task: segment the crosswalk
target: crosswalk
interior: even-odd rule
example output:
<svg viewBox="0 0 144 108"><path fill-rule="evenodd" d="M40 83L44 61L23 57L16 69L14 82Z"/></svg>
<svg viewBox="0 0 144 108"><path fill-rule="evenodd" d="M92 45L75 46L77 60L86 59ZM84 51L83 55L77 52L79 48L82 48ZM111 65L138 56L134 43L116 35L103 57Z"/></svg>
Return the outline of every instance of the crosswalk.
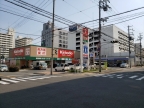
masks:
<svg viewBox="0 0 144 108"><path fill-rule="evenodd" d="M112 78L123 79L123 78L127 79L131 79L135 80L140 81L144 80L144 73L143 75L139 74L138 75L136 74L137 75L129 74L100 74L98 75L94 75L94 77L99 77L108 78Z"/></svg>
<svg viewBox="0 0 144 108"><path fill-rule="evenodd" d="M6 85L20 83L21 82L32 81L45 79L57 77L62 77L60 76L30 76L32 77L28 76L30 77L24 77L10 78L2 78L0 81L0 85Z"/></svg>

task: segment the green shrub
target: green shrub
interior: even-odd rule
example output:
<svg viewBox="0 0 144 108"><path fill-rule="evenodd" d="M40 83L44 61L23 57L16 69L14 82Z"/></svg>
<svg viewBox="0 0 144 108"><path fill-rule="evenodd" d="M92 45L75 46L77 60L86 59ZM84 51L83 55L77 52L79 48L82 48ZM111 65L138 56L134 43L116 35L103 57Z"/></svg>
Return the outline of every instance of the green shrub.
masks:
<svg viewBox="0 0 144 108"><path fill-rule="evenodd" d="M12 72L18 72L19 71L19 67L15 66L16 67L9 67L9 71Z"/></svg>

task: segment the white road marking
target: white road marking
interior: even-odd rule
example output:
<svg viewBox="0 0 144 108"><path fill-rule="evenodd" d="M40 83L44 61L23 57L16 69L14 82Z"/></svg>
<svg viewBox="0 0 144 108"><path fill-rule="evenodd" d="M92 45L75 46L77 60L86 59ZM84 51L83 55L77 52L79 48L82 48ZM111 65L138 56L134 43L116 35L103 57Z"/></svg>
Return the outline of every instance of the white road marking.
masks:
<svg viewBox="0 0 144 108"><path fill-rule="evenodd" d="M11 84L3 81L0 81L0 84L6 85L7 84Z"/></svg>
<svg viewBox="0 0 144 108"><path fill-rule="evenodd" d="M23 81L27 81L26 80L15 78L10 78L13 80Z"/></svg>
<svg viewBox="0 0 144 108"><path fill-rule="evenodd" d="M122 77L116 77L119 78L124 78Z"/></svg>
<svg viewBox="0 0 144 108"><path fill-rule="evenodd" d="M120 75L116 75L118 76L122 76L124 74L118 74Z"/></svg>
<svg viewBox="0 0 144 108"><path fill-rule="evenodd" d="M19 81L12 80L8 79L2 79L2 81L6 81L14 83L18 83Z"/></svg>
<svg viewBox="0 0 144 108"><path fill-rule="evenodd" d="M97 75L93 75L96 77L106 75L104 74L99 74Z"/></svg>
<svg viewBox="0 0 144 108"><path fill-rule="evenodd" d="M130 77L128 78L135 78L139 76L135 75Z"/></svg>
<svg viewBox="0 0 144 108"><path fill-rule="evenodd" d="M135 80L140 80L144 79L144 75L143 77L142 77Z"/></svg>

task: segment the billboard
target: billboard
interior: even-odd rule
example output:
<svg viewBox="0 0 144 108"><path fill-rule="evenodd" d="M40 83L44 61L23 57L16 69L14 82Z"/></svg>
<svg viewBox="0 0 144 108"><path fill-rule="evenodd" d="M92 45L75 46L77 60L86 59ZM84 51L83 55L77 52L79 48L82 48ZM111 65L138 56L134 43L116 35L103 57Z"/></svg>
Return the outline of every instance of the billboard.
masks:
<svg viewBox="0 0 144 108"><path fill-rule="evenodd" d="M58 57L61 58L74 58L74 51L72 50L59 49L58 50Z"/></svg>
<svg viewBox="0 0 144 108"><path fill-rule="evenodd" d="M24 56L25 54L24 52L24 48L16 48L13 50L13 54L14 58L16 56Z"/></svg>
<svg viewBox="0 0 144 108"><path fill-rule="evenodd" d="M45 57L46 53L46 48L41 47L37 47L37 55L44 55Z"/></svg>
<svg viewBox="0 0 144 108"><path fill-rule="evenodd" d="M83 57L88 57L88 48L85 44L83 47Z"/></svg>
<svg viewBox="0 0 144 108"><path fill-rule="evenodd" d="M83 28L82 32L83 30L83 40L84 42L88 42L88 28Z"/></svg>
<svg viewBox="0 0 144 108"><path fill-rule="evenodd" d="M72 32L77 30L77 24L76 24L69 26L69 31Z"/></svg>

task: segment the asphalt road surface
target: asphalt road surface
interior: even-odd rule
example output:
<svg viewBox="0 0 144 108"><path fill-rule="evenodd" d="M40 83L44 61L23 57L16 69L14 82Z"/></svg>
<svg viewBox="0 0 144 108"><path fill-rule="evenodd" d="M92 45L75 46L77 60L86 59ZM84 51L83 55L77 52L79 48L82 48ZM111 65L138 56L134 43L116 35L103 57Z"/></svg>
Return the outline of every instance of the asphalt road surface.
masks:
<svg viewBox="0 0 144 108"><path fill-rule="evenodd" d="M10 84L0 84L0 108L144 108L144 72L140 71L142 72L127 72L111 74L104 74L86 75L82 74L51 76L34 76L30 78L30 77L11 79L2 79L1 81L5 82ZM18 81L16 82L11 82L13 81Z"/></svg>

